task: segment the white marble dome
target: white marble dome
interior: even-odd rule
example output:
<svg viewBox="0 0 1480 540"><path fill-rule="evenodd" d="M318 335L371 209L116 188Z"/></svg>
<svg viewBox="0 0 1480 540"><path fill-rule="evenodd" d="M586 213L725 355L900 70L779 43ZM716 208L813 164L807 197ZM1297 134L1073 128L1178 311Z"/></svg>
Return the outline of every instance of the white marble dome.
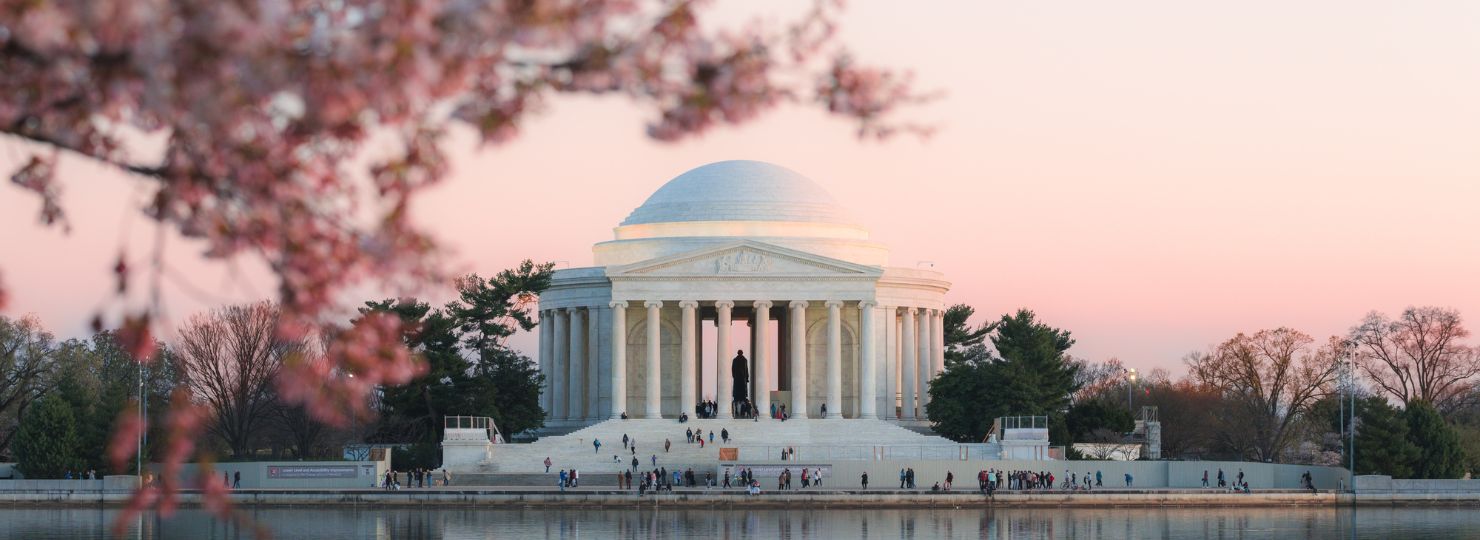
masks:
<svg viewBox="0 0 1480 540"><path fill-rule="evenodd" d="M881 266L887 264L887 247L869 240L868 231L855 223L851 216L819 183L785 167L760 161L734 160L711 163L689 170L663 184L614 229L614 239L592 246L596 266L618 266L743 239L768 243L864 265Z"/></svg>
<svg viewBox="0 0 1480 540"><path fill-rule="evenodd" d="M768 221L793 222L852 223L848 213L819 185L803 175L779 165L754 160L729 160L704 165L690 170L668 181L629 215L622 225L702 221Z"/></svg>

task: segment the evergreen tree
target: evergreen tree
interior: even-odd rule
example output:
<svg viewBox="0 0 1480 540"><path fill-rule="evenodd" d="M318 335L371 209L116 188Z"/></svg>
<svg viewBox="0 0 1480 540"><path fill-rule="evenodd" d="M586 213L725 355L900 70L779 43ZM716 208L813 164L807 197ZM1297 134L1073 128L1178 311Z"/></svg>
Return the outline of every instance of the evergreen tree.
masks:
<svg viewBox="0 0 1480 540"><path fill-rule="evenodd" d="M955 362L948 362L947 369L931 383L928 414L937 433L957 441L976 442L983 438L995 419L1002 416L1050 416L1051 438L1056 444L1070 442L1063 415L1067 410L1070 397L1078 387L1076 377L1078 366L1064 354L1074 342L1069 333L1038 322L1031 311L1023 309L992 324L991 341L999 355L968 355Z"/></svg>
<svg viewBox="0 0 1480 540"><path fill-rule="evenodd" d="M1410 441L1408 425L1403 411L1389 404L1385 398L1378 396L1370 396L1356 401L1357 420L1355 448L1356 474L1370 474L1387 475L1397 478L1410 478L1413 474L1413 467L1419 457L1419 448ZM1325 407L1332 420L1331 426L1339 432L1338 407Z"/></svg>
<svg viewBox="0 0 1480 540"><path fill-rule="evenodd" d="M28 409L12 442L12 446L20 471L28 477L37 479L62 478L66 471L73 471L75 476L81 469L81 461L77 457L78 438L72 412L66 401L59 394L50 394L42 398Z"/></svg>
<svg viewBox="0 0 1480 540"><path fill-rule="evenodd" d="M506 347L503 340L519 330L532 330L537 323L528 307L549 285L553 274L553 264L536 264L526 260L516 269L503 271L488 280L472 274L458 281L459 299L438 310L413 298L367 302L361 313L377 311L395 314L408 324L403 338L410 349L424 358L429 371L405 386L385 388L381 400L383 420L372 438L384 442L414 443L404 455L408 466L436 467L444 415L490 416L506 437L543 426L544 410L538 405L543 378L534 362Z"/></svg>
<svg viewBox="0 0 1480 540"><path fill-rule="evenodd" d="M1022 309L1011 315L1004 315L996 325L991 340L1000 359L999 379L993 385L993 390L1004 394L1003 402L1012 415L1057 415L1066 411L1071 395L1078 387L1076 380L1078 365L1070 361L1065 352L1075 343L1068 331L1059 330L1036 321L1033 311Z"/></svg>
<svg viewBox="0 0 1480 540"><path fill-rule="evenodd" d="M1065 423L1069 438L1074 442L1110 442L1097 440L1132 431L1134 427L1134 419L1129 410L1118 404L1111 404L1099 399L1091 399L1072 405L1065 416Z"/></svg>
<svg viewBox="0 0 1480 540"><path fill-rule="evenodd" d="M931 384L927 411L934 431L941 436L960 442L980 442L985 436L995 419L1005 413L998 395L990 383L997 378L991 376L998 368L996 364L983 358L947 362L946 368Z"/></svg>
<svg viewBox="0 0 1480 540"><path fill-rule="evenodd" d="M413 352L421 356L427 367L426 373L404 385L384 388L380 402L385 420L374 437L389 442L421 442L435 444L440 441L443 415L481 415L485 412L476 408L478 396L482 389L471 375L473 365L460 353L457 321L445 311L431 308L428 304L411 298L367 303L362 313L377 311L395 314L405 323L404 342Z"/></svg>
<svg viewBox="0 0 1480 540"><path fill-rule="evenodd" d="M984 324L975 328L969 327L969 319L974 313L974 308L965 304L956 304L947 309L943 317L943 332L945 348L945 360L947 365L961 361L975 353L980 353L984 352L983 342L992 329L992 325Z"/></svg>
<svg viewBox="0 0 1480 540"><path fill-rule="evenodd" d="M458 281L459 300L447 306L449 313L455 317L469 349L481 352L503 344L504 339L519 330L530 331L538 324L526 306L549 286L553 278L553 263L536 264L526 259L518 268L499 272L495 277L485 280L474 273Z"/></svg>
<svg viewBox="0 0 1480 540"><path fill-rule="evenodd" d="M477 377L481 382L483 405L478 408L487 412L501 431L506 436L543 426L544 411L539 405L539 397L543 383L543 375L539 373L538 367L528 358L509 348L498 347L481 352L482 358L476 370Z"/></svg>
<svg viewBox="0 0 1480 540"><path fill-rule="evenodd" d="M1405 414L1408 426L1409 439L1418 450L1418 457L1413 466L1413 477L1429 479L1451 479L1460 477L1464 468L1464 454L1458 436L1433 406L1421 401L1413 401L1408 404Z"/></svg>

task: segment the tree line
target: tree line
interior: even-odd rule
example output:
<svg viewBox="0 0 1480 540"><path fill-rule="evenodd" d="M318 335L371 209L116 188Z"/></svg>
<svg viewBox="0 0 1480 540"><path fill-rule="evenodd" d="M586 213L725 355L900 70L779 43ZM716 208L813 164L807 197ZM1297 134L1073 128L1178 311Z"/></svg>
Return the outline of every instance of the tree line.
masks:
<svg viewBox="0 0 1480 540"><path fill-rule="evenodd" d="M1157 407L1161 429L1163 459L1222 459L1347 466L1344 436L1355 428L1356 472L1427 478L1454 478L1480 470L1480 347L1463 342L1469 335L1457 310L1435 307L1410 307L1395 318L1374 311L1343 335L1320 340L1288 327L1238 334L1207 349L1183 357L1188 373L1175 379L1160 368L1133 382L1120 359L1091 362L1068 354L1074 342L1069 332L1043 323L1026 309L974 327L968 322L975 311L968 305L955 305L946 314L947 369L932 383L929 414L938 432L957 441L982 441L997 416L1047 415L1052 444L1121 441L1134 426L1136 412L1130 405ZM1354 393L1356 421L1349 421Z"/></svg>
<svg viewBox="0 0 1480 540"><path fill-rule="evenodd" d="M301 338L287 339L278 331L283 313L273 302L226 306L186 318L172 343L155 343L152 362L135 362L115 330L102 330L87 339L59 340L34 317L0 318L0 461L15 461L27 477L52 478L94 469L100 474L135 472L133 463L118 471L108 461L110 440L126 420L147 410L144 461L165 452L163 430L171 401L181 391L207 412L204 432L196 443L215 456L230 460L279 459L340 459L345 445L360 442L395 445L401 466L437 467L443 415L490 416L506 435L541 427L544 414L538 399L543 379L533 361L506 346L506 337L536 325L527 307L549 284L553 265L527 262L487 279L472 274L456 281L457 299L437 309L413 297L367 301L350 322L350 328L371 314L391 314L403 322L401 338L415 356L421 373L406 385L377 387L365 407L372 417L340 427L321 423L302 406L284 399L278 384L290 365L322 361L340 328L324 327Z"/></svg>

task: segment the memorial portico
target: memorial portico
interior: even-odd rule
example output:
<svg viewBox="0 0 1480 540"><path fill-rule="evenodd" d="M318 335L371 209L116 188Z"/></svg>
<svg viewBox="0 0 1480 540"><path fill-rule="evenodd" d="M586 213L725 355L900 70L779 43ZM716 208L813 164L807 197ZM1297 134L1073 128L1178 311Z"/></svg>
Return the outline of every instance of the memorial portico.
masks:
<svg viewBox="0 0 1480 540"><path fill-rule="evenodd" d="M540 367L546 378L544 401L550 425L585 425L625 414L635 418L694 417L700 400L717 401L719 417L730 417L737 387L766 420L773 402L795 418L818 418L824 403L827 418L924 419L930 381L944 368L943 312L948 284L936 271L888 266L888 249L872 240L815 182L782 167L754 161L726 161L693 169L666 183L615 229L615 239L594 246L594 266L557 270L551 287L541 296ZM750 335L749 342L735 343L737 331ZM735 366L736 350L743 353L744 361Z"/></svg>

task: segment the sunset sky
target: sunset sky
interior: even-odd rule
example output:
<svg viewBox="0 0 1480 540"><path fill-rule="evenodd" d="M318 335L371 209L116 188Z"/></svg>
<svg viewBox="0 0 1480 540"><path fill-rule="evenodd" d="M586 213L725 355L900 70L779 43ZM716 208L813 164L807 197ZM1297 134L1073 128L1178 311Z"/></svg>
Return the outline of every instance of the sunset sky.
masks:
<svg viewBox="0 0 1480 540"><path fill-rule="evenodd" d="M850 124L811 107L785 106L755 122L675 144L655 143L642 135L648 113L620 97L556 99L510 145L479 149L469 131L456 133L452 179L420 199L415 214L454 254L458 270L491 274L526 258L589 266L592 243L610 239L613 227L667 179L697 165L725 159L761 159L796 170L823 185L886 245L896 267L931 261L954 284L947 300L977 307L979 321L1024 306L1076 337L1075 356L1182 373L1181 356L1242 332L1288 325L1319 337L1344 332L1371 309L1395 314L1409 304L1457 307L1480 329L1480 3L1470 1L1016 2L895 2L853 1L843 22L841 40L868 62L915 73L921 89L942 91L941 99L906 111L910 119L939 127L934 138L859 141ZM151 223L119 201L141 199L144 187L95 165L74 159L61 164L72 234L37 226L38 200L12 185L0 186L0 272L13 297L7 316L34 313L60 336L81 336L98 307L113 309L109 269L121 248L142 265L152 238ZM197 245L170 241L165 296L171 322L218 303L268 296L274 287L257 262L203 263ZM795 13L797 3L728 1L717 6L725 22ZM0 142L0 170L13 170L26 148L9 138ZM534 340L522 335L514 342L532 354Z"/></svg>

